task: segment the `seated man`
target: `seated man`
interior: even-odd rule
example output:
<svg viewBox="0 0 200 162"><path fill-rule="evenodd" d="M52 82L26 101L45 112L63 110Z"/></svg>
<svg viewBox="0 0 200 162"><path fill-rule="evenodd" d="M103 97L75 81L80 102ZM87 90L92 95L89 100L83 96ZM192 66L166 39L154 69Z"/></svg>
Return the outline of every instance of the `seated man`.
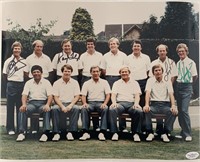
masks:
<svg viewBox="0 0 200 162"><path fill-rule="evenodd" d="M130 71L128 67L122 67L119 72L121 76L121 79L117 81L113 84L111 99L112 103L110 107L109 113L110 121L110 131L113 133L112 140L116 141L118 140L118 136L117 131L118 133L117 122L117 117L119 117L122 113L126 113L125 112L129 114L132 120L131 129L133 136L134 141L139 142L140 142L139 132L140 134L141 132L141 126L143 117L143 113L142 109L139 104L141 91L138 83L134 80L130 79Z"/></svg>
<svg viewBox="0 0 200 162"><path fill-rule="evenodd" d="M86 140L90 138L89 131L88 133L90 122L90 116L89 116L91 112L97 111L101 116L100 132L98 136L99 140L105 141L105 137L104 134L107 129L107 114L108 108L107 104L110 98L110 88L108 82L105 80L100 78L100 68L97 66L92 66L90 70L90 72L92 76L92 78L84 83L83 85L81 95L82 93L82 99L83 105L81 110L82 126L83 132L83 136L78 139L82 140Z"/></svg>
<svg viewBox="0 0 200 162"><path fill-rule="evenodd" d="M52 87L49 81L43 78L42 77L42 67L38 65L34 65L31 69L31 72L33 76L33 78L26 82L22 94L22 105L19 110L20 110L18 115L19 123L19 134L16 140L17 141L22 141L26 138L24 134L26 130L27 124L27 116L31 116L32 114L36 112L44 114L43 115L43 134L39 140L39 141L43 142L47 141L48 138L46 134L49 132L50 128L50 107L52 100Z"/></svg>
<svg viewBox="0 0 200 162"><path fill-rule="evenodd" d="M80 88L78 83L75 79L71 78L71 74L73 71L72 66L68 64L67 64L63 66L62 66L61 70L62 74L62 77L56 81L53 85L53 92L55 103L55 104L52 108L52 114L53 130L54 136L52 140L53 141L59 141L60 137L59 131L60 132L61 131L66 132L67 128L66 121L66 116L68 113L69 117L69 129L67 134L66 137L68 140L74 140L73 133L78 131L78 123L80 108L74 104L78 101L80 93Z"/></svg>
<svg viewBox="0 0 200 162"><path fill-rule="evenodd" d="M163 78L163 69L161 65L157 64L152 67L152 72L154 76L154 77L148 79L147 84L145 89L146 93L145 100L145 105L143 111L145 112L146 126L146 130L148 137L147 135L146 141L152 141L154 137L154 136L152 128L152 123L151 116L154 114L164 114L168 117L165 119L164 128L164 133L163 131L161 137L164 142L170 142L168 135L172 130L173 128L173 124L175 120L176 116L178 112L175 106L175 101L173 93L173 89L171 81L164 81Z"/></svg>

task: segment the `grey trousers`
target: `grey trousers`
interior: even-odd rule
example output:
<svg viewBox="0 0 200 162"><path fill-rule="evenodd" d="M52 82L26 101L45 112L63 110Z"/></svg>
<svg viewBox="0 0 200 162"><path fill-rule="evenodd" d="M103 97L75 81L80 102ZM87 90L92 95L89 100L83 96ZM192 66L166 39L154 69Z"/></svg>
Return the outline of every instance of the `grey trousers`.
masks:
<svg viewBox="0 0 200 162"><path fill-rule="evenodd" d="M192 94L193 88L191 83L177 83L177 100L178 114L178 118L179 124L182 130L181 131L180 135L182 135L184 137L191 136L191 123L188 109L189 107L190 101Z"/></svg>
<svg viewBox="0 0 200 162"><path fill-rule="evenodd" d="M26 132L27 126L27 117L32 115L32 113L36 113L36 112L41 114L42 112L43 116L43 132L50 130L50 112L45 112L44 113L43 108L46 103L46 101L36 100L31 100L33 101L29 101L27 105L27 111L25 112L19 112L18 115L19 131L20 133L24 133L25 130Z"/></svg>
<svg viewBox="0 0 200 162"><path fill-rule="evenodd" d="M134 109L131 107L135 104L132 102L128 102L124 101L122 102L118 102L119 106L116 108L115 109L109 108L110 127L110 131L113 133L114 133L118 132L117 123L117 117L121 115L123 113L128 113L131 117L132 121L131 125L131 129L133 133L141 133L142 122L143 118L143 112L142 110Z"/></svg>
<svg viewBox="0 0 200 162"><path fill-rule="evenodd" d="M145 113L146 127L147 134L148 133L153 133L152 125L152 121L151 118L153 114L164 114L168 117L165 119L164 126L164 132L162 133L170 133L173 129L173 125L176 118L176 116L172 114L171 109L170 111L171 106L170 108L170 102L154 101L155 102L151 102L150 111L147 113Z"/></svg>
<svg viewBox="0 0 200 162"><path fill-rule="evenodd" d="M51 109L52 115L53 131L54 133L58 133L60 131L67 131L66 117L69 116L69 130L67 130L71 132L75 131L78 131L78 122L80 110L79 106L75 105L72 108L69 112L65 113L62 111L61 110L59 106L58 105L54 105L53 107L52 105L52 111ZM71 103L63 103L64 106L66 106L70 104Z"/></svg>
<svg viewBox="0 0 200 162"><path fill-rule="evenodd" d="M100 106L104 103L100 101L99 102L97 101L93 101L95 102L90 102L88 103L89 107L86 109L87 108L82 108L81 111L82 127L83 130L89 130L90 122L90 113L96 111L101 115L101 120L100 129L103 130L107 130L107 117L108 107L104 108L106 109L101 109Z"/></svg>

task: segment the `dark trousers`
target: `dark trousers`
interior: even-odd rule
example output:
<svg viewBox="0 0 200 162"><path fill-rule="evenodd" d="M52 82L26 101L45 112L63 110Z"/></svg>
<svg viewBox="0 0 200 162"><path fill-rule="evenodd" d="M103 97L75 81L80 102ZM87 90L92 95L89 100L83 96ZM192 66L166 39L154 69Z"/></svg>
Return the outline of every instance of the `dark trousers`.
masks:
<svg viewBox="0 0 200 162"><path fill-rule="evenodd" d="M21 100L21 95L23 90L24 84L25 83L21 82L8 81L7 84L6 95L7 93L7 110L6 127L7 131L15 131L14 120L15 119L14 114L15 108L16 106L16 114L17 128L17 132L19 128L18 118L18 114L20 106L22 105Z"/></svg>

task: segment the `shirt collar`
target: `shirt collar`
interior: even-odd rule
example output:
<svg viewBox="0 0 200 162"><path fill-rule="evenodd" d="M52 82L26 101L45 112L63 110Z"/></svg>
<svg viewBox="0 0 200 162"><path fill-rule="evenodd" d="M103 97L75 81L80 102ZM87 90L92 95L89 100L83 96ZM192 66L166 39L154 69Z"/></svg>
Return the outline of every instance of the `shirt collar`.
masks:
<svg viewBox="0 0 200 162"><path fill-rule="evenodd" d="M113 54L110 50L111 56L118 56L119 54L119 49L116 54Z"/></svg>
<svg viewBox="0 0 200 162"><path fill-rule="evenodd" d="M128 84L132 82L131 77L128 82L126 82L122 79L120 79L122 83Z"/></svg>
<svg viewBox="0 0 200 162"><path fill-rule="evenodd" d="M37 58L39 57L34 53L36 52L33 52L34 57ZM44 56L43 52L42 54L39 58L41 58L45 57Z"/></svg>
<svg viewBox="0 0 200 162"><path fill-rule="evenodd" d="M17 61L13 54L12 53L11 59L13 59ZM23 59L20 55L19 60Z"/></svg>
<svg viewBox="0 0 200 162"><path fill-rule="evenodd" d="M189 58L186 56L187 57L183 60L179 60L182 62L186 63L187 62Z"/></svg>
<svg viewBox="0 0 200 162"><path fill-rule="evenodd" d="M142 58L143 57L143 53L142 55L141 51L139 57L137 57L133 54L135 53L132 53L133 58Z"/></svg>
<svg viewBox="0 0 200 162"><path fill-rule="evenodd" d="M66 84L71 83L71 77L67 83L64 81L62 77L61 76L61 80L63 84Z"/></svg>
<svg viewBox="0 0 200 162"><path fill-rule="evenodd" d="M72 51L69 55L67 54L63 51L64 57L67 57L72 55L73 53Z"/></svg>
<svg viewBox="0 0 200 162"><path fill-rule="evenodd" d="M94 81L92 77L91 79L92 83L96 83L100 83L100 77L99 80L96 82Z"/></svg>
<svg viewBox="0 0 200 162"><path fill-rule="evenodd" d="M43 83L43 79L42 77L38 84L42 84ZM33 77L33 84L37 84L34 79Z"/></svg>
<svg viewBox="0 0 200 162"><path fill-rule="evenodd" d="M87 50L86 53L89 57L90 56L96 55L96 51L95 51L91 54L87 53L89 52Z"/></svg>
<svg viewBox="0 0 200 162"><path fill-rule="evenodd" d="M153 80L156 84L157 83L165 82L164 81L162 76L162 80L159 82L158 82L155 77L154 75Z"/></svg>
<svg viewBox="0 0 200 162"><path fill-rule="evenodd" d="M161 63L165 63L168 58L166 55L166 60L165 58L164 62L161 61L159 57L158 56L158 61Z"/></svg>

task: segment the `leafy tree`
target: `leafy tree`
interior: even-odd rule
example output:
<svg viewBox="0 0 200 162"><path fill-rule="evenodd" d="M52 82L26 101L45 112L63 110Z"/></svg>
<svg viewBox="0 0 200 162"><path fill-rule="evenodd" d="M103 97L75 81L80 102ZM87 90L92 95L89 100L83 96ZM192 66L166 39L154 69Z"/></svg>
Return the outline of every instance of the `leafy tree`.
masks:
<svg viewBox="0 0 200 162"><path fill-rule="evenodd" d="M195 21L195 17L192 10L193 4L192 4L189 2L167 2L167 5L165 10L165 14L162 18L160 24L160 35L162 38L166 38L187 39L194 39L195 37L195 32L196 28Z"/></svg>
<svg viewBox="0 0 200 162"><path fill-rule="evenodd" d="M50 38L48 39L44 37L45 35L49 33L51 28L56 24L57 20L53 20L49 22L51 23L45 24L43 26L42 21L42 19L40 18L38 18L35 25L31 25L29 29L28 30L24 30L21 26L20 24L15 24L13 27L13 22L9 19L6 21L8 21L8 25L12 26L12 27L9 31L8 29L7 32L6 38L13 39L13 40L21 42L23 46L24 51L30 51L32 47L31 45L33 41L39 39L43 41L44 42L46 42L50 40Z"/></svg>
<svg viewBox="0 0 200 162"><path fill-rule="evenodd" d="M157 17L156 17L152 15L151 15L149 19L149 21L145 21L143 24L142 29L141 38L151 39L155 39L158 38L159 34L158 32L159 26L159 24L157 20Z"/></svg>
<svg viewBox="0 0 200 162"><path fill-rule="evenodd" d="M95 37L93 25L93 22L90 15L87 10L82 8L77 8L79 9L76 9L71 22L72 28L70 32L70 39L76 41L85 40L89 37Z"/></svg>

